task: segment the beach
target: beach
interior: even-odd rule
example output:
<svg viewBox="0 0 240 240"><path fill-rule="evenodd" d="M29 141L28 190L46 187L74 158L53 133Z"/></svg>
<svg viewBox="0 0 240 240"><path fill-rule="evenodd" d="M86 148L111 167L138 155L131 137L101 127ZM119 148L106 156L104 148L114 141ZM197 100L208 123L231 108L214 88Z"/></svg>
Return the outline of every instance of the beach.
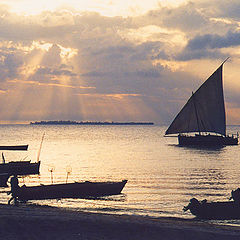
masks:
<svg viewBox="0 0 240 240"><path fill-rule="evenodd" d="M28 240L49 239L66 239L70 240L77 239L132 239L151 239L182 240L192 239L199 240L214 239L219 240L232 239L230 240L240 239L240 227L216 225L192 219L170 218L156 218L145 216L124 215L89 213L58 208L54 207L35 205L22 205L18 206L0 204L0 239L24 239Z"/></svg>

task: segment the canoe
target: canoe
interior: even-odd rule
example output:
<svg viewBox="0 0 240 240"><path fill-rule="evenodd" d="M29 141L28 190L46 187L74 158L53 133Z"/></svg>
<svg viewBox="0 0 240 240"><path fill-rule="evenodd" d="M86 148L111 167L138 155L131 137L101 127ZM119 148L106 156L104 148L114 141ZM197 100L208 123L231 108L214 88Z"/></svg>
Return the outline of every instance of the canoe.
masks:
<svg viewBox="0 0 240 240"><path fill-rule="evenodd" d="M115 195L120 194L122 190L127 182L127 180L124 180L120 182L88 182L90 181L82 182L69 183L57 184L46 185L30 186L24 186L20 187L18 191L17 196L20 201L35 200L51 199L74 198L82 198L99 197L111 195Z"/></svg>
<svg viewBox="0 0 240 240"><path fill-rule="evenodd" d="M240 219L240 205L239 201L237 201L209 202L205 201L207 200L199 201L195 198L192 198L188 206L184 207L184 211L190 210L190 212L198 218L205 219Z"/></svg>

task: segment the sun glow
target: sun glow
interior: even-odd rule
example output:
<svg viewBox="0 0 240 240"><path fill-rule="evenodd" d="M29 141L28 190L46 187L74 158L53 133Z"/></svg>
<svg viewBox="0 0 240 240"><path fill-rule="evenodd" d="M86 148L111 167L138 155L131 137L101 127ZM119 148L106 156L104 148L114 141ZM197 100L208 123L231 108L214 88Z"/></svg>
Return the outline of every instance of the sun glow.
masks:
<svg viewBox="0 0 240 240"><path fill-rule="evenodd" d="M186 40L184 35L182 32L174 30L170 30L157 26L153 25L149 25L147 26L135 29L131 29L127 31L125 31L119 32L121 36L125 38L134 43L141 43L149 41L155 41L168 42L169 44L180 45L177 47L182 47L186 44L187 40Z"/></svg>
<svg viewBox="0 0 240 240"><path fill-rule="evenodd" d="M77 55L78 51L77 49L69 48L65 48L60 45L59 46L61 50L60 56L64 59L65 58L69 59L70 58L75 57L73 56Z"/></svg>
<svg viewBox="0 0 240 240"><path fill-rule="evenodd" d="M74 83L71 78L77 76L70 67L66 65L77 52L77 50L70 48L65 48L60 45L50 43L43 41L34 41L29 45L25 45L18 43L14 44L13 42L1 42L2 49L6 49L6 52L2 57L1 62L4 64L8 55L14 57L14 55L10 54L7 50L15 49L23 55L16 56L11 61L18 63L20 63L18 67L16 65L16 77L12 77L3 82L0 91L0 100L3 105L8 107L0 109L0 113L2 117L1 121L4 122L6 117L9 122L23 122L26 120L45 119L50 114L57 115L62 113L67 115L72 96L72 91L86 91L96 88ZM53 107L59 102L63 108L58 110ZM54 54L54 58L50 57ZM25 59L23 61L17 59Z"/></svg>
<svg viewBox="0 0 240 240"><path fill-rule="evenodd" d="M1 104L0 113L0 120L16 121L50 119L55 119L120 120L136 120L153 119L165 124L168 120L168 116L174 112L177 98L182 99L203 80L216 68L224 55L230 56L233 62L224 68L226 92L236 106L230 105L239 112L239 103L238 94L240 86L238 82L240 53L238 40L239 34L239 23L229 11L228 16L215 14L215 5L209 7L207 1L194 3L184 0L100 0L44 0L40 1L32 0L2 0L0 4L1 35L0 46L0 68L1 76L0 99ZM230 112L235 120L238 116Z"/></svg>
<svg viewBox="0 0 240 240"><path fill-rule="evenodd" d="M103 15L108 16L134 16L138 15L143 14L152 9L156 8L160 6L172 6L179 5L187 0L150 0L146 1L132 0L133 1L125 0L101 0L103 1L95 0L86 1L84 0L60 0L56 1L43 0L39 1L33 0L10 0L12 1L3 0L1 2L11 7L11 11L19 14L30 15L35 15L39 14L44 11L58 11L63 9L68 10L73 12L77 11L82 12L88 11L93 12L97 12Z"/></svg>
<svg viewBox="0 0 240 240"><path fill-rule="evenodd" d="M52 47L52 44L51 43L41 42L33 41L31 48L32 49L36 48L39 49L47 51L51 48L49 47Z"/></svg>

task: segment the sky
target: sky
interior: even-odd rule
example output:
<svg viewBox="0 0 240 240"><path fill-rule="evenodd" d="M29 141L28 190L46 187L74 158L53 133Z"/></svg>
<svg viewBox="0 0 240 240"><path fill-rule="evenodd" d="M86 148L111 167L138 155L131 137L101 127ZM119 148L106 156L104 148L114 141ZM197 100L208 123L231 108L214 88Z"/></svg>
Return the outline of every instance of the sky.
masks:
<svg viewBox="0 0 240 240"><path fill-rule="evenodd" d="M218 67L226 58L231 57L224 65L224 90L227 119L227 124L240 124L240 2L236 0L197 0L193 1L177 0L132 0L67 0L0 0L0 123L23 123L42 120L110 121L149 121L168 126L191 95Z"/></svg>

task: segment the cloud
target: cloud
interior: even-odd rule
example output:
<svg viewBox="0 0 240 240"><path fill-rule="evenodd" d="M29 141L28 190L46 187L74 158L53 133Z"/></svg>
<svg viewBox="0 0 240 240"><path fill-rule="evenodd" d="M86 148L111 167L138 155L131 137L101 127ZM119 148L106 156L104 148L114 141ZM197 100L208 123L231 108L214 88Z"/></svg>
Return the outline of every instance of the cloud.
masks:
<svg viewBox="0 0 240 240"><path fill-rule="evenodd" d="M203 49L208 49L225 48L229 47L236 46L240 45L240 33L239 31L235 32L229 31L226 35L220 36L222 35L212 34L208 34L200 36L197 36L190 40L189 41L187 45L187 48L192 49L190 50Z"/></svg>
<svg viewBox="0 0 240 240"><path fill-rule="evenodd" d="M201 69L193 68L194 60L197 66L203 60L212 64L230 55L239 58L238 52L232 49L239 47L238 13L233 9L239 5L236 1L228 2L228 8L222 8L224 1L220 1L214 8L215 0L209 3L203 0L185 3L176 7L159 7L139 16L120 17L107 17L97 13L70 11L46 11L36 15L27 16L11 13L7 8L0 5L0 77L5 99L0 99L5 107L0 112L0 117L25 120L32 118L57 119L65 118L80 120L88 119L97 120L149 120L168 124L191 94L196 85L201 82ZM12 106L21 105L15 114ZM233 102L237 104L237 98L233 98ZM39 114L34 110L38 106ZM12 114L8 111L12 107Z"/></svg>
<svg viewBox="0 0 240 240"><path fill-rule="evenodd" d="M2 83L8 79L16 78L14 77L18 76L19 69L21 66L23 62L23 57L20 50L19 52L17 49L11 48L8 49L3 47L4 48L0 48L0 78Z"/></svg>
<svg viewBox="0 0 240 240"><path fill-rule="evenodd" d="M210 59L214 60L219 59L223 59L229 56L229 54L220 52L219 50L206 49L202 48L195 49L193 50L188 48L184 48L182 52L176 55L176 60L181 61L197 60L204 59Z"/></svg>
<svg viewBox="0 0 240 240"><path fill-rule="evenodd" d="M75 109L70 110L66 107L74 100L77 108L77 103L89 101L93 106L86 105L91 109L96 108L96 115L91 115L91 110L85 110L90 118L97 115L110 118L110 116L100 113L109 103L109 109L114 107L108 100L114 101L116 106L122 106L123 116L132 120L138 120L145 119L146 112L151 113L146 115L153 118L157 116L164 121L168 116L164 117L159 113L168 112L164 107L169 101L168 93L174 90L174 98L177 102L183 91L176 88L182 89L187 86L192 77L181 72L174 72L160 64L153 65L153 61L161 59L170 59L167 51L168 43L161 41L152 41L151 36L143 42L137 43L125 38L123 32L129 29L137 29L141 24L133 19L118 17L106 17L93 13L85 13L81 15L63 14L63 19L70 18L66 22L60 21L62 13L54 13L46 12L34 17L18 17L13 14L9 14L4 17L0 31L4 40L7 54L12 51L22 57L14 62L9 60L4 63L10 67L12 74L8 76L17 80L9 82L8 87L19 86L19 88L11 91L19 92L16 96L26 89L36 93L38 88L40 93L46 88L45 98L51 102L42 104L54 117L61 116L61 112L55 112L53 107L61 105L62 115L69 113L69 118L74 116ZM69 58L62 56L62 48L77 49L77 53ZM36 102L40 105L33 94L24 99L22 104ZM142 108L146 109L135 116L131 112L140 112ZM20 118L25 119L30 115L26 113ZM127 105L133 105L130 112ZM13 41L12 45L8 46L8 41ZM14 114L14 119L21 116ZM60 94L60 88L65 90ZM60 100L60 95L66 100ZM122 96L119 99L113 96ZM51 47L45 47L47 43ZM35 100L31 101L30 96ZM94 99L99 103L95 104ZM116 116L111 117L116 120ZM79 97L71 97L74 95Z"/></svg>
<svg viewBox="0 0 240 240"><path fill-rule="evenodd" d="M44 68L42 67L38 69L35 73L36 74L43 75L47 75L62 76L76 76L78 75L68 70L62 70L56 69L46 68L48 67Z"/></svg>
<svg viewBox="0 0 240 240"><path fill-rule="evenodd" d="M239 20L240 14L239 16L240 4L238 0L233 0L229 1L221 0L222 1L215 0L209 1L205 0L201 0L196 3L198 9L200 9L205 12L205 14L209 17L214 17L225 18L230 19Z"/></svg>
<svg viewBox="0 0 240 240"><path fill-rule="evenodd" d="M207 19L205 18L203 13L199 10L193 2L188 2L187 4L183 4L175 8L163 8L158 11L153 11L149 12L149 17L155 18L159 18L159 16L162 20L162 25L169 28L175 28L187 31L191 31L202 27L207 23Z"/></svg>
<svg viewBox="0 0 240 240"><path fill-rule="evenodd" d="M234 32L230 31L223 35L215 34L213 34L197 35L188 41L187 45L186 46L182 51L181 53L177 54L176 60L177 59L183 61L185 61L195 59L201 59L205 58L214 59L221 59L226 58L230 54L228 53L221 52L221 49L233 47L236 47L240 45L240 34L239 30Z"/></svg>

